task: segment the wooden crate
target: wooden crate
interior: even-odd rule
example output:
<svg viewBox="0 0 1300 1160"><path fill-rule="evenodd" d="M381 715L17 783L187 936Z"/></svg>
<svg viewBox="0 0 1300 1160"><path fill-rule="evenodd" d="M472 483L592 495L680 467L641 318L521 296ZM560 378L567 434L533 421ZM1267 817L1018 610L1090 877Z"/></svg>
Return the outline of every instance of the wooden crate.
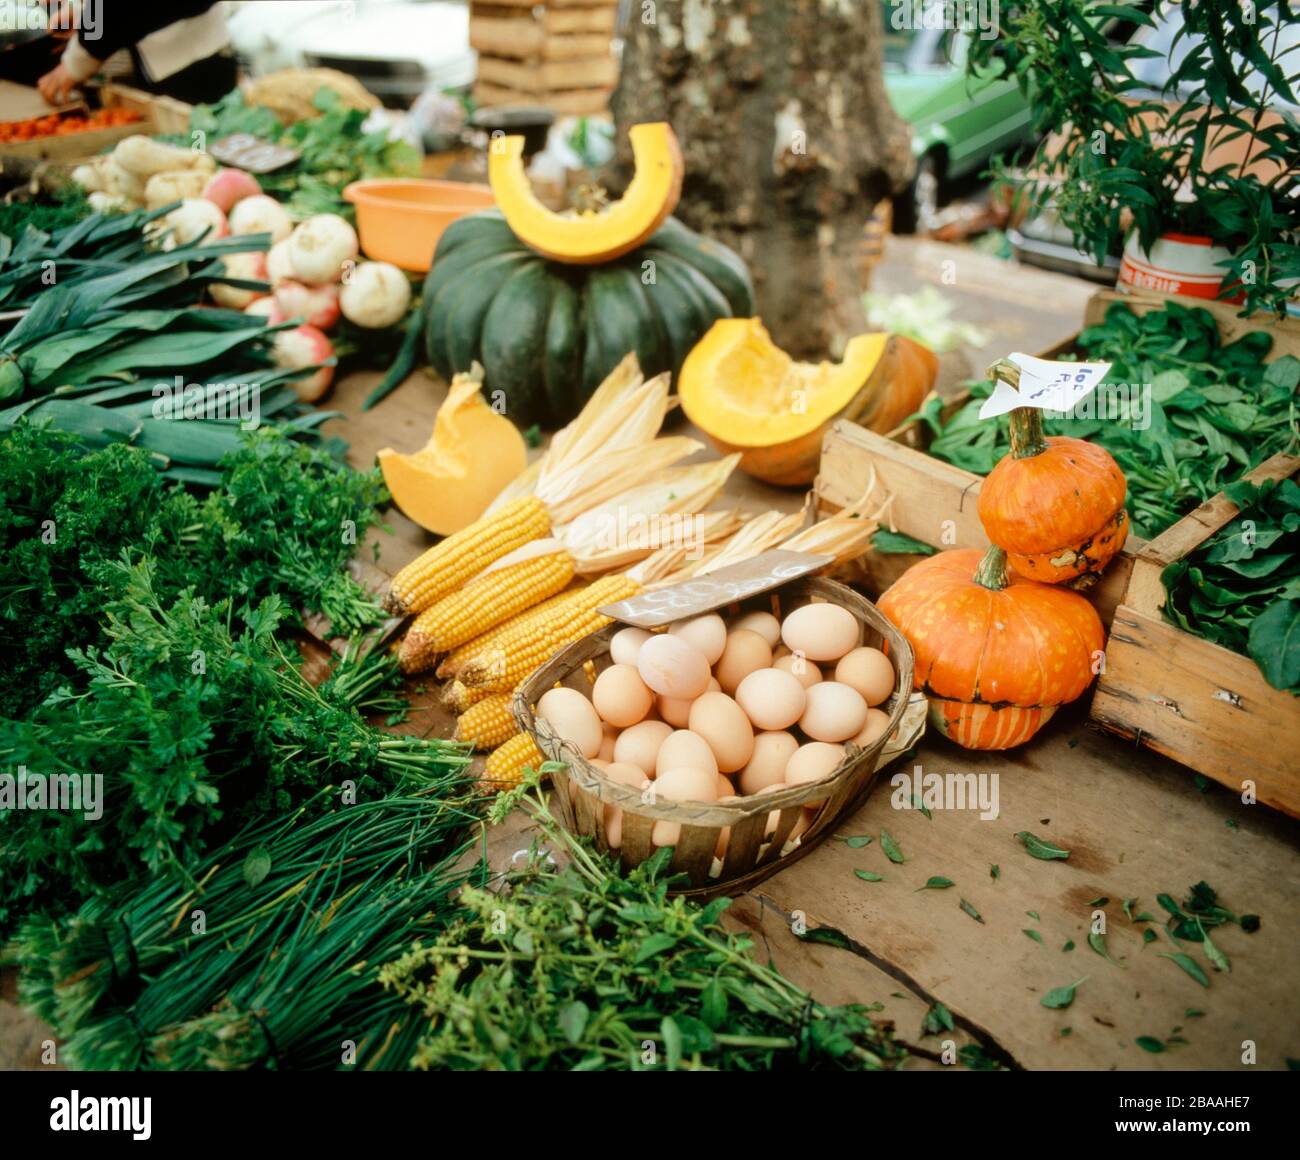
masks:
<svg viewBox="0 0 1300 1160"><path fill-rule="evenodd" d="M1147 746L1240 793L1252 781L1258 802L1300 817L1300 762L1295 757L1294 736L1300 720L1300 702L1291 693L1271 687L1250 658L1188 633L1162 617L1166 594L1160 578L1164 567L1188 555L1234 519L1240 510L1220 493L1143 547L1134 561L1127 591L1115 614L1106 650L1106 662L1093 698L1091 715L1103 728ZM1279 453L1244 477L1256 482L1291 477L1300 472L1300 458Z"/></svg>
<svg viewBox="0 0 1300 1160"><path fill-rule="evenodd" d="M124 107L140 114L142 119L127 125L109 127L78 133L0 145L0 152L7 156L32 161L48 161L69 165L102 153L126 137L141 134L182 133L187 131L191 106L168 97L151 94L126 86L106 82L100 90L102 106L110 108Z"/></svg>
<svg viewBox="0 0 1300 1160"><path fill-rule="evenodd" d="M470 45L480 54L474 96L480 105L542 105L561 115L590 115L604 112L619 69L611 48L617 20L617 0L547 0L534 4L516 3L512 0L493 0L472 5L470 19Z"/></svg>

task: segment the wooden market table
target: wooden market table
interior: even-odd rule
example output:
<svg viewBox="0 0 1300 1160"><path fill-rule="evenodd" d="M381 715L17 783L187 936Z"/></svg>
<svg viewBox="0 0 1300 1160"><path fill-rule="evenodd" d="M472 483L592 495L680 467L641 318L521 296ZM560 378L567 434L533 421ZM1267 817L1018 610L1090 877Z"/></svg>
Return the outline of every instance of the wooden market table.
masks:
<svg viewBox="0 0 1300 1160"><path fill-rule="evenodd" d="M878 1018L892 1020L900 1038L922 1056L908 1067L937 1067L945 1044L974 1045L1006 1067L1036 1069L1278 1069L1300 1054L1300 1006L1294 993L1300 934L1292 912L1300 879L1297 824L1215 786L1199 789L1188 769L1087 727L1084 704L1062 711L1035 742L1009 753L973 753L928 734L912 756L890 771L838 833L875 837L865 848L831 840L736 900L729 920L753 931L759 952L824 1002L880 1003ZM1021 268L957 247L892 238L872 288L905 292L931 282L954 302L954 316L990 330L988 348L942 358L941 390L979 372L994 352L1045 350L1077 330L1091 285L1065 277ZM444 387L421 371L369 413L358 409L378 375L350 375L325 402L349 416L325 429L349 440L353 465L367 467L383 445L411 450L427 439ZM1225 924L1213 936L1231 961L1231 974L1209 971L1202 951L1191 948L1211 979L1207 990L1160 953L1176 950L1164 936L1145 946L1142 932L1163 922L1158 893L1183 900L1201 880L1215 888L1224 907L1263 918L1254 935ZM998 774L1000 811L992 821L973 811L894 809L887 777L916 767L927 773ZM389 517L392 534L378 536L380 568L392 572L429 544L429 537L394 510ZM748 510L797 508L803 493L767 487L736 474L726 495ZM14 1065L13 1049L40 1040L35 1023L0 1003L0 1068ZM430 685L400 730L430 736L449 734L451 724ZM518 815L488 834L489 856L499 865L532 840ZM1071 851L1068 861L1035 861L1013 836L1026 829ZM950 1011L956 1031L922 1037L922 1020L936 1001ZM1050 1011L1039 1003L1046 990L1084 979L1070 1008ZM1088 937L1097 911L1104 912L1110 962L1089 947ZM840 931L839 946L800 941L793 927ZM887 829L907 859L901 866L888 861L879 836ZM1133 911L1158 916L1153 924L1131 924L1121 907L1134 897ZM1137 1046L1138 1036L1173 1041L1158 1055ZM933 875L953 880L951 889L918 890ZM1261 744L1296 746L1291 738L1259 738ZM856 868L883 875L883 882L860 880Z"/></svg>

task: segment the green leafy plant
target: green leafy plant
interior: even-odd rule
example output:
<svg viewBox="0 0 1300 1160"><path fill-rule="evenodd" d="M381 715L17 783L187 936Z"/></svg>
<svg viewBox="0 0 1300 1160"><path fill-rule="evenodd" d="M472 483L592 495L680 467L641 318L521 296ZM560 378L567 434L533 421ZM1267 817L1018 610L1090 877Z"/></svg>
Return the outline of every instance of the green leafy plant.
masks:
<svg viewBox="0 0 1300 1160"><path fill-rule="evenodd" d="M0 547L8 564L0 580L0 624L10 633L23 633L24 645L0 672L0 714L18 718L75 674L68 650L100 648L105 608L126 589L121 559L151 561L153 591L166 603L188 586L213 604L231 597L237 606L279 595L290 619L303 610L324 614L343 636L382 620L381 610L345 571L347 564L387 498L377 471L355 473L322 451L270 430L247 435L215 474L219 485L203 499L165 482L146 452L119 442L86 454L78 437L22 422L0 437Z"/></svg>
<svg viewBox="0 0 1300 1160"><path fill-rule="evenodd" d="M1300 487L1292 478L1255 485L1245 480L1226 486L1225 495L1240 508L1240 515L1187 556L1167 566L1161 576L1167 595L1163 615L1181 628L1253 659L1271 686L1300 694Z"/></svg>
<svg viewBox="0 0 1300 1160"><path fill-rule="evenodd" d="M1131 224L1145 250L1166 230L1205 235L1231 250L1224 294L1244 290L1247 314L1261 308L1281 313L1300 274L1300 192L1294 178L1294 160L1300 153L1300 121L1274 106L1278 101L1296 105L1300 60L1286 52L1281 30L1295 19L1290 1L1244 5L1237 0L1200 0L1175 7L1182 22L1169 52L1173 66L1162 92L1145 95L1134 63L1162 55L1129 39L1137 29L1156 25L1145 6L1081 0L1014 0L1001 6L1002 37L971 40L971 69L1003 68L1032 102L1043 139L1026 169L1016 176L999 166L997 177L1020 190L1036 209L1050 201L1080 247L1101 258L1120 247ZM1236 141L1245 161L1210 165L1212 149Z"/></svg>
<svg viewBox="0 0 1300 1160"><path fill-rule="evenodd" d="M548 853L536 846L526 863L508 871L491 889L470 886L459 896L466 916L385 967L380 980L427 1020L412 1061L419 1068L518 1070L764 1070L787 1068L895 1069L905 1061L906 1051L860 1006L826 1007L754 957L750 939L724 929L719 920L730 899L703 904L669 896L668 847L626 874L558 826L534 778L496 803L495 818L523 802L548 843L568 864L557 869Z"/></svg>
<svg viewBox="0 0 1300 1160"><path fill-rule="evenodd" d="M317 92L313 102L322 115L285 126L270 109L249 105L240 90L234 90L213 105L198 105L191 114L190 129L215 139L236 133L246 133L300 150L302 156L294 164L257 177L265 193L282 201L293 216L300 218L320 213L335 213L352 219L353 207L342 198L342 190L354 180L381 176L418 177L421 153L407 142L390 139L384 131L364 132L367 112L346 107L335 92L324 87Z"/></svg>

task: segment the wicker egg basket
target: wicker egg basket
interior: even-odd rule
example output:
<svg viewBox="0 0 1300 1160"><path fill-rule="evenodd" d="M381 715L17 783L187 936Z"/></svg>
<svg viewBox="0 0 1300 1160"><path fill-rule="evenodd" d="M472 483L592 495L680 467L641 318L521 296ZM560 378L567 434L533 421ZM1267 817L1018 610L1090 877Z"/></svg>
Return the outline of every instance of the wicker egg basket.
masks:
<svg viewBox="0 0 1300 1160"><path fill-rule="evenodd" d="M700 897L736 892L754 885L811 851L867 797L882 766L914 745L925 730L925 697L913 691L913 654L904 637L870 603L842 584L821 577L806 577L719 611L725 615L754 610L771 610L780 619L799 606L816 601L832 602L851 611L863 626L863 644L880 647L883 641L895 666L897 687L884 708L890 715L890 727L880 739L846 757L827 779L745 798L738 802L714 804L643 801L641 790L605 779L572 744L557 737L545 721L536 720L533 705L558 682L590 695L591 679L584 667L592 661L598 673L610 666L610 638L624 626L617 622L563 649L526 679L514 696L513 713L521 728L533 737L547 759L567 764L553 775L553 806L572 833L591 838L599 850L610 851L604 818L606 804L623 810L620 857L624 867L636 866L657 851L650 838L656 821L680 823L682 831L671 862L671 872L686 874L691 884L680 893ZM825 803L795 844L787 842L805 807L815 802ZM730 828L729 844L719 866L715 853L721 830ZM770 813L780 811L774 834L765 834Z"/></svg>

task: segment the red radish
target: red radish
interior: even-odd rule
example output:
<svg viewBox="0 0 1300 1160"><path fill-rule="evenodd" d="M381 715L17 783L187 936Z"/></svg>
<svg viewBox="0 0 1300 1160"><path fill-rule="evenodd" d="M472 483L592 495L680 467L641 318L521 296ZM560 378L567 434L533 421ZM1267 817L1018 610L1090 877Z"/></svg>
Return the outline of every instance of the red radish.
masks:
<svg viewBox="0 0 1300 1160"><path fill-rule="evenodd" d="M287 320L273 296L265 295L255 299L244 307L244 314L264 317L269 325L276 325Z"/></svg>
<svg viewBox="0 0 1300 1160"><path fill-rule="evenodd" d="M355 259L359 251L357 234L350 224L336 214L319 214L306 219L293 230L289 240L289 254L295 276L302 281L312 285L338 281L345 262Z"/></svg>
<svg viewBox="0 0 1300 1160"><path fill-rule="evenodd" d="M289 240L283 240L272 245L267 255L268 275L274 287L282 282L295 278L289 255Z"/></svg>
<svg viewBox="0 0 1300 1160"><path fill-rule="evenodd" d="M286 239L292 231L292 224L284 208L274 198L261 194L244 198L235 204L230 214L230 232L236 235L241 235L266 232L270 234L273 243Z"/></svg>
<svg viewBox="0 0 1300 1160"><path fill-rule="evenodd" d="M336 324L340 315L338 286L331 285L308 286L294 280L286 280L276 286L274 292L276 300L286 318L301 318L310 325L327 331Z"/></svg>
<svg viewBox="0 0 1300 1160"><path fill-rule="evenodd" d="M211 202L200 198L185 198L177 209L160 219L159 225L162 230L171 230L170 237L164 241L164 248L169 249L176 245L183 245L194 241L202 236L208 241L225 236L229 233L227 219L220 209Z"/></svg>
<svg viewBox="0 0 1300 1160"><path fill-rule="evenodd" d="M226 275L243 280L267 281L266 256L264 252L243 252L228 255L222 259ZM211 298L220 306L243 310L256 299L268 296L269 290L253 290L214 282L210 288Z"/></svg>
<svg viewBox="0 0 1300 1160"><path fill-rule="evenodd" d="M343 315L356 325L367 328L379 328L393 325L405 315L411 299L410 281L403 272L390 263L367 261L361 263L345 275L340 292L340 308Z"/></svg>
<svg viewBox="0 0 1300 1160"><path fill-rule="evenodd" d="M228 214L236 203L245 198L259 195L262 191L255 177L242 170L233 168L221 168L207 183L203 191L203 197L217 205L224 212Z"/></svg>
<svg viewBox="0 0 1300 1160"><path fill-rule="evenodd" d="M333 348L327 336L315 326L304 324L291 330L279 332L275 338L275 362L281 367L294 369L314 366L333 359ZM314 402L324 394L332 382L335 368L331 365L321 367L309 377L296 380L293 385L300 399L307 402Z"/></svg>

